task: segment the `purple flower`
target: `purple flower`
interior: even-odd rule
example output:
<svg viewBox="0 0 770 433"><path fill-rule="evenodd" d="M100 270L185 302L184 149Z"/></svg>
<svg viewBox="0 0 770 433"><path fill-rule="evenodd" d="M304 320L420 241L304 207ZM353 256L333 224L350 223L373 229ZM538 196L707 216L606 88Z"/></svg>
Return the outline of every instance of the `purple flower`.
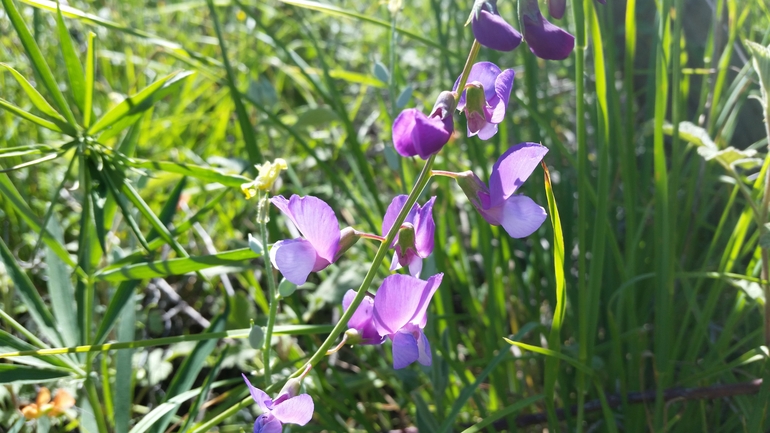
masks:
<svg viewBox="0 0 770 433"><path fill-rule="evenodd" d="M395 252L390 270L395 270L401 267L408 267L411 275L418 277L422 268L422 259L426 258L432 253L434 246L434 240L435 224L433 219L432 210L436 197L432 197L422 208L416 202L408 214L400 231L391 247L395 245ZM385 237L392 227L398 215L403 208L407 200L407 195L399 195L392 200L383 219L382 228L382 233Z"/></svg>
<svg viewBox="0 0 770 433"><path fill-rule="evenodd" d="M522 40L522 35L502 18L497 12L496 7L491 3L486 3L488 9L492 9L492 11L482 9L472 15L471 21L473 34L478 42L484 46L499 51L511 51L518 47Z"/></svg>
<svg viewBox="0 0 770 433"><path fill-rule="evenodd" d="M245 375L242 375L249 389L252 397L262 410L262 414L255 420L253 433L281 433L282 429L282 424L286 423L297 424L303 426L311 420L314 409L314 404L312 399L308 394L292 395L292 392L282 392L276 400L271 400L265 392L253 386Z"/></svg>
<svg viewBox="0 0 770 433"><path fill-rule="evenodd" d="M563 17L566 7L566 0L548 0L547 4L549 9L549 12L551 16L557 19L561 19Z"/></svg>
<svg viewBox="0 0 770 433"><path fill-rule="evenodd" d="M414 108L404 110L398 115L393 124L392 135L395 149L401 156L410 157L416 155L423 159L427 159L433 154L438 152L449 140L454 130L452 112L455 106L455 99L451 92L444 91L439 96L430 115L426 116L420 111Z"/></svg>
<svg viewBox="0 0 770 433"><path fill-rule="evenodd" d="M574 38L571 34L547 21L540 12L537 0L521 0L520 9L520 15L522 23L524 27L524 38L530 47L530 50L538 57L548 60L562 60L568 57L574 47Z"/></svg>
<svg viewBox="0 0 770 433"><path fill-rule="evenodd" d="M430 301L441 282L444 274L438 274L431 277L426 281L406 275L397 274L386 277L379 288L374 300L374 316L375 326L380 335L389 337L392 341L392 351L395 370L403 368L416 361L427 366L431 365L432 359L429 342L422 330L427 324L427 309Z"/></svg>
<svg viewBox="0 0 770 433"><path fill-rule="evenodd" d="M295 194L288 200L282 196L272 197L271 202L283 212L294 224L304 237L276 242L270 252L271 263L279 269L286 279L297 285L304 284L311 272L317 272L324 269L335 261L340 242L340 229L335 215L330 206L323 201L313 196L300 197Z"/></svg>
<svg viewBox="0 0 770 433"><path fill-rule="evenodd" d="M512 88L515 74L513 69L502 70L492 62L480 62L473 65L468 78L468 86L474 86L462 92L456 109L466 112L468 131L468 136L478 135L482 140L486 140L497 134L498 126L504 119ZM472 92L470 96L466 94L478 88L483 91L483 98L473 97L476 92ZM460 80L459 76L453 88L456 92Z"/></svg>
<svg viewBox="0 0 770 433"><path fill-rule="evenodd" d="M385 337L379 335L373 321L374 298L370 296L366 296L356 310L351 318L348 322L348 328L356 330L362 341L359 342L348 340L351 344L357 343L362 344L376 345L384 343ZM343 311L347 311L349 307L356 295L356 291L350 289L345 295L342 302Z"/></svg>
<svg viewBox="0 0 770 433"><path fill-rule="evenodd" d="M546 147L539 144L525 142L513 146L500 157L494 165L488 187L471 171L459 174L456 180L474 206L486 221L493 225L501 225L512 238L520 238L528 236L538 229L545 220L547 214L544 209L527 196L514 194L521 184L529 177L548 151Z"/></svg>

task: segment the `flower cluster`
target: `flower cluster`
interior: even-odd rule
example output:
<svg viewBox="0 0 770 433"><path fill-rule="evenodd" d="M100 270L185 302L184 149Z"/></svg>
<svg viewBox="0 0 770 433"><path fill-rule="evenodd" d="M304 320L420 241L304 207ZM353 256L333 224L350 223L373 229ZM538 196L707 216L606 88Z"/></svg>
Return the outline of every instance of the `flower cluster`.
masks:
<svg viewBox="0 0 770 433"><path fill-rule="evenodd" d="M332 207L315 196L274 197L270 200L290 221L296 238L277 241L270 250L270 261L290 283L304 285L312 272L319 272L334 263L361 238L382 241L377 260L382 260L386 249L394 249L390 270L397 271L403 267L409 274L396 273L385 277L374 295L367 290L376 270L374 265L358 291L349 290L342 299L343 318L330 337L308 363L303 377L347 325L343 340L335 351L345 344L380 345L391 339L394 369L404 368L415 362L428 366L432 363L431 347L425 332L429 303L442 282L443 274L438 273L421 280L423 261L433 252L436 227L433 218L433 210L437 197L430 197L423 205L416 201L427 181L420 183L410 194L393 197L382 220L381 235L360 232L350 227L341 230ZM526 196L516 193L542 160L549 150L540 144L526 142L512 146L497 159L487 183L471 171L458 172L431 170L435 156L455 135L453 114L456 110L465 114L468 136L488 140L497 134L499 125L505 120L515 76L513 68L503 69L488 61L473 62L479 50L475 44L465 69L455 82L452 90L442 91L428 115L415 108L404 109L395 119L392 126L392 137L395 150L404 157L417 157L428 161L422 174L449 176L454 179L484 220L492 225L501 226L510 237L521 238L533 234L547 218L545 209ZM574 46L574 37L544 18L536 0L519 0L519 20L523 27L523 34L510 25L498 12L496 0L476 0L469 21L478 44L498 51L511 51L525 41L534 55L546 60L559 60L568 57ZM313 415L313 403L308 394L297 395L301 378L290 381L274 401L246 380L253 398L263 411L254 425L254 432L280 432L283 423L306 424ZM267 181L243 185L247 195L273 182L278 171L286 168L284 163L260 167L260 173ZM549 13L558 20L564 13L566 0L548 0Z"/></svg>

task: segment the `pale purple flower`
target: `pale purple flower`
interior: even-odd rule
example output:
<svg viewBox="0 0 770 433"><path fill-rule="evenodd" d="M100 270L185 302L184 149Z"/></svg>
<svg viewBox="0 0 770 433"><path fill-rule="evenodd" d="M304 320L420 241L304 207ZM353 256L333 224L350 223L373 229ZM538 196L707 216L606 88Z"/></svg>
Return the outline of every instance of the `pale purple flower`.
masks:
<svg viewBox="0 0 770 433"><path fill-rule="evenodd" d="M546 147L536 143L525 142L513 146L500 157L494 165L488 187L472 172L460 173L456 179L468 198L486 221L493 225L501 225L511 237L516 238L526 237L536 231L546 219L545 209L538 205L527 196L514 194L523 183L532 173L548 151Z"/></svg>
<svg viewBox="0 0 770 433"><path fill-rule="evenodd" d="M522 40L522 35L501 17L498 13L495 5L491 2L483 4L483 8L473 13L471 21L473 34L478 42L483 46L499 51L511 51L518 47Z"/></svg>
<svg viewBox="0 0 770 433"><path fill-rule="evenodd" d="M458 78L454 85L454 91L462 91L457 107L458 110L466 112L468 136L478 135L482 140L486 140L497 134L498 126L504 119L512 88L515 74L513 69L507 69L503 71L496 65L490 62L480 62L473 65L467 80L468 85L479 86L483 89L484 101L468 101L466 89L457 89L461 77Z"/></svg>
<svg viewBox="0 0 770 433"><path fill-rule="evenodd" d="M417 109L413 108L402 111L395 120L392 127L392 137L396 151L404 157L418 156L423 159L427 159L433 154L437 153L449 140L454 130L452 114L455 106L455 99L451 92L445 91L440 94L431 113L427 116Z"/></svg>
<svg viewBox="0 0 770 433"><path fill-rule="evenodd" d="M547 4L549 9L549 12L551 16L557 19L561 19L563 16L566 9L566 0L548 0Z"/></svg>
<svg viewBox="0 0 770 433"><path fill-rule="evenodd" d="M537 0L520 0L520 18L524 27L524 39L528 44L532 52L538 57L548 60L562 60L568 57L574 48L574 38L571 34L547 21L543 16L540 11Z"/></svg>
<svg viewBox="0 0 770 433"><path fill-rule="evenodd" d="M253 433L282 433L282 424L286 423L297 424L303 426L311 420L314 410L314 404L312 398L307 394L295 395L291 392L284 392L280 393L277 399L273 400L263 391L253 386L245 375L242 375L250 391L252 397L262 410L262 414L255 420Z"/></svg>
<svg viewBox="0 0 770 433"><path fill-rule="evenodd" d="M374 298L366 295L348 322L348 328L356 330L361 340L358 344L363 344L376 345L381 344L385 341L385 336L380 336L375 326L373 316L374 302ZM345 295L342 302L343 311L347 311L356 295L356 291L350 289Z"/></svg>
<svg viewBox="0 0 770 433"><path fill-rule="evenodd" d="M392 352L395 369L403 368L416 361L423 365L430 366L432 361L431 349L423 330L427 323L427 309L431 299L441 282L444 274L438 274L431 277L426 281L406 275L397 274L386 277L378 290L374 300L374 316L375 326L380 335L389 337L392 341Z"/></svg>
<svg viewBox="0 0 770 433"><path fill-rule="evenodd" d="M279 269L286 279L297 285L304 284L311 272L317 272L324 269L334 262L340 245L340 231L338 222L332 208L322 200L312 196L299 197L295 194L288 200L282 196L272 197L271 202L283 212L295 225L303 237L289 240L283 240L275 243L270 252L271 263Z"/></svg>
<svg viewBox="0 0 770 433"><path fill-rule="evenodd" d="M390 270L396 270L403 266L408 268L412 276L419 276L422 268L422 259L426 258L432 253L434 246L434 240L435 224L433 219L432 210L436 197L431 197L425 205L421 206L415 203L401 226L408 228L409 239L399 233L396 237L391 247L395 246L395 251ZM386 237L398 215L406 203L407 195L399 195L392 200L383 219L382 228L382 235Z"/></svg>

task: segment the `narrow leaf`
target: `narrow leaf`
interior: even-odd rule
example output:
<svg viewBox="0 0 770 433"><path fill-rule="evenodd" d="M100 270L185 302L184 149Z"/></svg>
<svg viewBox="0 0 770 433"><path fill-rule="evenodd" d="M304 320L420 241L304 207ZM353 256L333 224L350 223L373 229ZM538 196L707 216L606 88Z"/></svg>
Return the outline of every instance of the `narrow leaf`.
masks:
<svg viewBox="0 0 770 433"><path fill-rule="evenodd" d="M28 80L8 64L0 62L0 67L4 68L12 74L15 79L25 92L34 106L42 113L54 119L66 124L66 121L45 99L28 81Z"/></svg>
<svg viewBox="0 0 770 433"><path fill-rule="evenodd" d="M74 128L77 124L75 118L58 86L58 85L35 40L21 17L12 0L1 0L6 13L16 31L29 58L33 67L53 99L58 109L63 115L67 122Z"/></svg>
<svg viewBox="0 0 770 433"><path fill-rule="evenodd" d="M226 186L235 187L239 187L243 184L252 181L248 178L237 174L227 174L212 168L189 164L165 161L154 161L135 158L122 158L119 162L123 162L132 167L146 169L158 170L190 176L208 182L216 182Z"/></svg>
<svg viewBox="0 0 770 433"><path fill-rule="evenodd" d="M19 117L32 122L47 129L57 132L64 133L64 129L52 122L31 114L7 101L1 98L0 99L0 108L4 109Z"/></svg>
<svg viewBox="0 0 770 433"><path fill-rule="evenodd" d="M94 32L89 32L88 37L88 45L86 61L85 90L83 112L83 125L85 128L89 128L91 122L93 99L93 92L95 76L95 71L96 67L95 62L95 47L96 41Z"/></svg>
<svg viewBox="0 0 770 433"><path fill-rule="evenodd" d="M144 279L174 275L179 275L202 270L217 266L231 266L241 264L245 261L256 258L260 256L247 247L211 255L172 259L114 267L109 267L97 272L95 276L96 280L116 282L134 279Z"/></svg>
<svg viewBox="0 0 770 433"><path fill-rule="evenodd" d="M82 112L85 105L85 88L84 73L76 50L70 34L64 22L59 3L57 1L56 17L59 43L61 48L62 54L67 71L70 85L71 92L75 102Z"/></svg>
<svg viewBox="0 0 770 433"><path fill-rule="evenodd" d="M14 364L0 364L0 384L8 384L12 383L17 385L26 384L39 384L40 382L62 378L70 376L70 372L65 370L43 369L38 367L22 366Z"/></svg>

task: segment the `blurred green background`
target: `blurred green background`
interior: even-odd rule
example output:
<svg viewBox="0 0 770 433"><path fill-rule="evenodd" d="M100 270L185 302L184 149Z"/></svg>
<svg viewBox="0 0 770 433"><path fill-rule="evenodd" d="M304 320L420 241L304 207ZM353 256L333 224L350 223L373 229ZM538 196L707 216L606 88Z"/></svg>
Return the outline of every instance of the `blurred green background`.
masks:
<svg viewBox="0 0 770 433"><path fill-rule="evenodd" d="M57 14L55 1L4 0L0 15L0 61L27 79L43 103L4 66L0 73L0 237L4 244L0 269L0 353L121 341L126 348L94 347L82 353L6 356L0 370L0 422L5 430L160 431L205 431L209 420L221 431L249 431L255 415L239 373L255 371L252 382L263 387L261 354L249 344L250 319L262 327L267 319L266 282L261 258L248 249L248 233L258 237L255 200L245 200L238 186L256 175L253 165L279 156L290 164L275 194L317 195L333 206L343 226L379 234L383 212L394 195L409 193L422 161L398 158L390 141L392 119L405 107L429 110L439 92L449 89L462 69L474 36L464 24L473 3L447 0L373 2L289 0L279 1L72 1ZM431 306L427 333L434 350L433 366L393 371L388 346L345 348L314 368L304 385L317 404L313 422L290 431L386 431L411 427L421 431L640 431L713 432L762 431L770 387L750 381L768 375L763 333L764 294L760 285L760 228L751 207L762 196L767 142L758 80L745 41L770 42L770 10L764 0L570 1L564 20L552 20L577 36L577 48L565 62L537 60L524 44L510 54L483 49L478 57L517 71L509 111L499 133L487 142L465 137L464 117L455 116L458 132L439 155L434 169L474 172L485 179L501 152L521 141L543 142L564 235L566 308L559 335L549 337L561 280L554 268L554 231L548 222L527 239L510 239L501 228L488 226L450 179L434 178L421 198L436 195L436 247L422 274L446 274ZM378 245L364 241L280 304L272 380L281 382L311 355L339 316L342 293L359 286ZM78 402L65 416L25 420L18 407L33 402L40 386L69 390ZM538 169L520 191L546 207L543 171ZM269 225L271 242L294 236L276 210ZM562 420L526 417L573 405L583 408ZM705 399L663 393L664 389L707 388ZM498 3L501 15L518 28L515 1ZM504 338L551 350L543 354L507 344ZM383 265L374 287L389 273ZM723 395L734 384L740 395Z"/></svg>

